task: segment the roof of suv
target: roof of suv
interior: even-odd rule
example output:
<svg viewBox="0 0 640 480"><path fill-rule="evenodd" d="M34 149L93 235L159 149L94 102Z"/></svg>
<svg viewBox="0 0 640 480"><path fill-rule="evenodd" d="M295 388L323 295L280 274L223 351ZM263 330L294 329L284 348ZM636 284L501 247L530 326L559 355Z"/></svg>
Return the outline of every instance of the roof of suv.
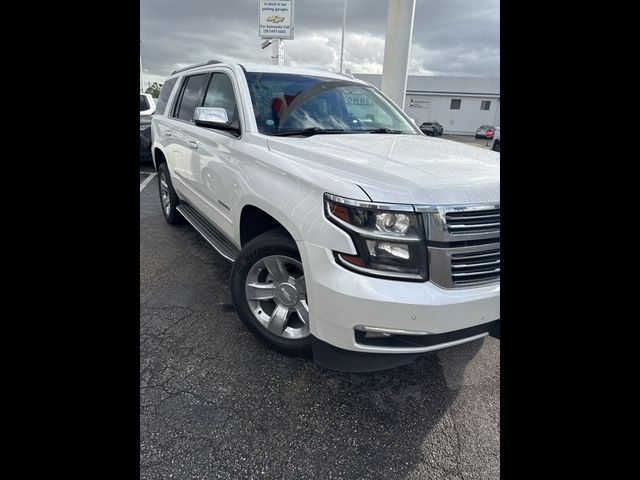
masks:
<svg viewBox="0 0 640 480"><path fill-rule="evenodd" d="M185 74L192 71L207 70L212 67L229 66L235 65L239 66L248 72L268 73L297 74L312 76L317 76L336 79L352 81L356 83L369 85L366 81L360 80L346 75L319 69L288 67L272 65L241 63L221 62L216 62L189 67L175 71L170 77Z"/></svg>

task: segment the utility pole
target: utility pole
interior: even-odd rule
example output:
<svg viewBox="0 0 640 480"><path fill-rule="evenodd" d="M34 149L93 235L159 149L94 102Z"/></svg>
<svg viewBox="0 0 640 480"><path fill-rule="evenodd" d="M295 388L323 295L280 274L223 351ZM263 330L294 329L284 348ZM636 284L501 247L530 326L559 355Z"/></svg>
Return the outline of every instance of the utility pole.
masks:
<svg viewBox="0 0 640 480"><path fill-rule="evenodd" d="M405 101L408 70L408 65L411 43L414 20L416 0L389 0L388 17L384 56L382 83L382 91L388 95L397 105L404 109Z"/></svg>
<svg viewBox="0 0 640 480"><path fill-rule="evenodd" d="M341 46L340 67L340 72L342 75L343 71L343 67L344 45L344 40L346 24L347 6L347 0L344 0L343 16L342 35Z"/></svg>

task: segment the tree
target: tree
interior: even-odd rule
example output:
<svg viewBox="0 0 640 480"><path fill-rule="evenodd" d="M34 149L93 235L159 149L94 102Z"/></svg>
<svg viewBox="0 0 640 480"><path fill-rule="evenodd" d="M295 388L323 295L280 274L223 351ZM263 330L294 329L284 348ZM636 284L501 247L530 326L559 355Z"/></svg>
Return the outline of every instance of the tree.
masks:
<svg viewBox="0 0 640 480"><path fill-rule="evenodd" d="M158 98L160 94L161 89L163 85L164 84L159 84L155 82L150 86L148 87L145 93L150 94L151 94L153 98Z"/></svg>

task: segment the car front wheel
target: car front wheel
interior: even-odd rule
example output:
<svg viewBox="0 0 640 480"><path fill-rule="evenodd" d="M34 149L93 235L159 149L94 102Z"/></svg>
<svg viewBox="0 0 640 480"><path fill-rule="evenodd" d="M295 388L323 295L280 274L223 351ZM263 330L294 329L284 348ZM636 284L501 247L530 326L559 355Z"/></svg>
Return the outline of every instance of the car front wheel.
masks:
<svg viewBox="0 0 640 480"><path fill-rule="evenodd" d="M252 333L276 351L292 354L301 354L310 351L311 338L309 324L309 307L307 299L305 277L300 255L295 242L284 229L274 229L259 236L248 242L234 262L231 274L231 293L236 310L241 320Z"/></svg>

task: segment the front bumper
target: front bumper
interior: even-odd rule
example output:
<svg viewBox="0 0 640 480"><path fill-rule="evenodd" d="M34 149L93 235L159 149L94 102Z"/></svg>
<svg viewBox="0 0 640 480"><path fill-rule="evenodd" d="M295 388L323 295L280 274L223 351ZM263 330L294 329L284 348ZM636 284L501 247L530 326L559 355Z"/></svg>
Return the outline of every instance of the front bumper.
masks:
<svg viewBox="0 0 640 480"><path fill-rule="evenodd" d="M379 353L359 352L338 348L312 336L312 348L314 361L324 367L333 370L351 372L370 372L388 369L411 363L426 352L416 353ZM431 350L437 350L458 345L482 338L488 334L500 339L500 320L487 323L465 329L438 335L431 336L430 340L432 344Z"/></svg>
<svg viewBox="0 0 640 480"><path fill-rule="evenodd" d="M435 335L445 334L487 324L500 318L500 284L468 288L444 289L430 282L416 282L389 280L361 275L350 271L337 264L330 250L308 242L297 242L306 270L314 273L306 276L307 295L310 307L310 327L312 335L318 340L337 348L353 352L388 354L417 354L451 346L449 341L433 345L384 346L360 343L356 338L356 327L365 326L407 330ZM477 336L478 332L468 338Z"/></svg>

